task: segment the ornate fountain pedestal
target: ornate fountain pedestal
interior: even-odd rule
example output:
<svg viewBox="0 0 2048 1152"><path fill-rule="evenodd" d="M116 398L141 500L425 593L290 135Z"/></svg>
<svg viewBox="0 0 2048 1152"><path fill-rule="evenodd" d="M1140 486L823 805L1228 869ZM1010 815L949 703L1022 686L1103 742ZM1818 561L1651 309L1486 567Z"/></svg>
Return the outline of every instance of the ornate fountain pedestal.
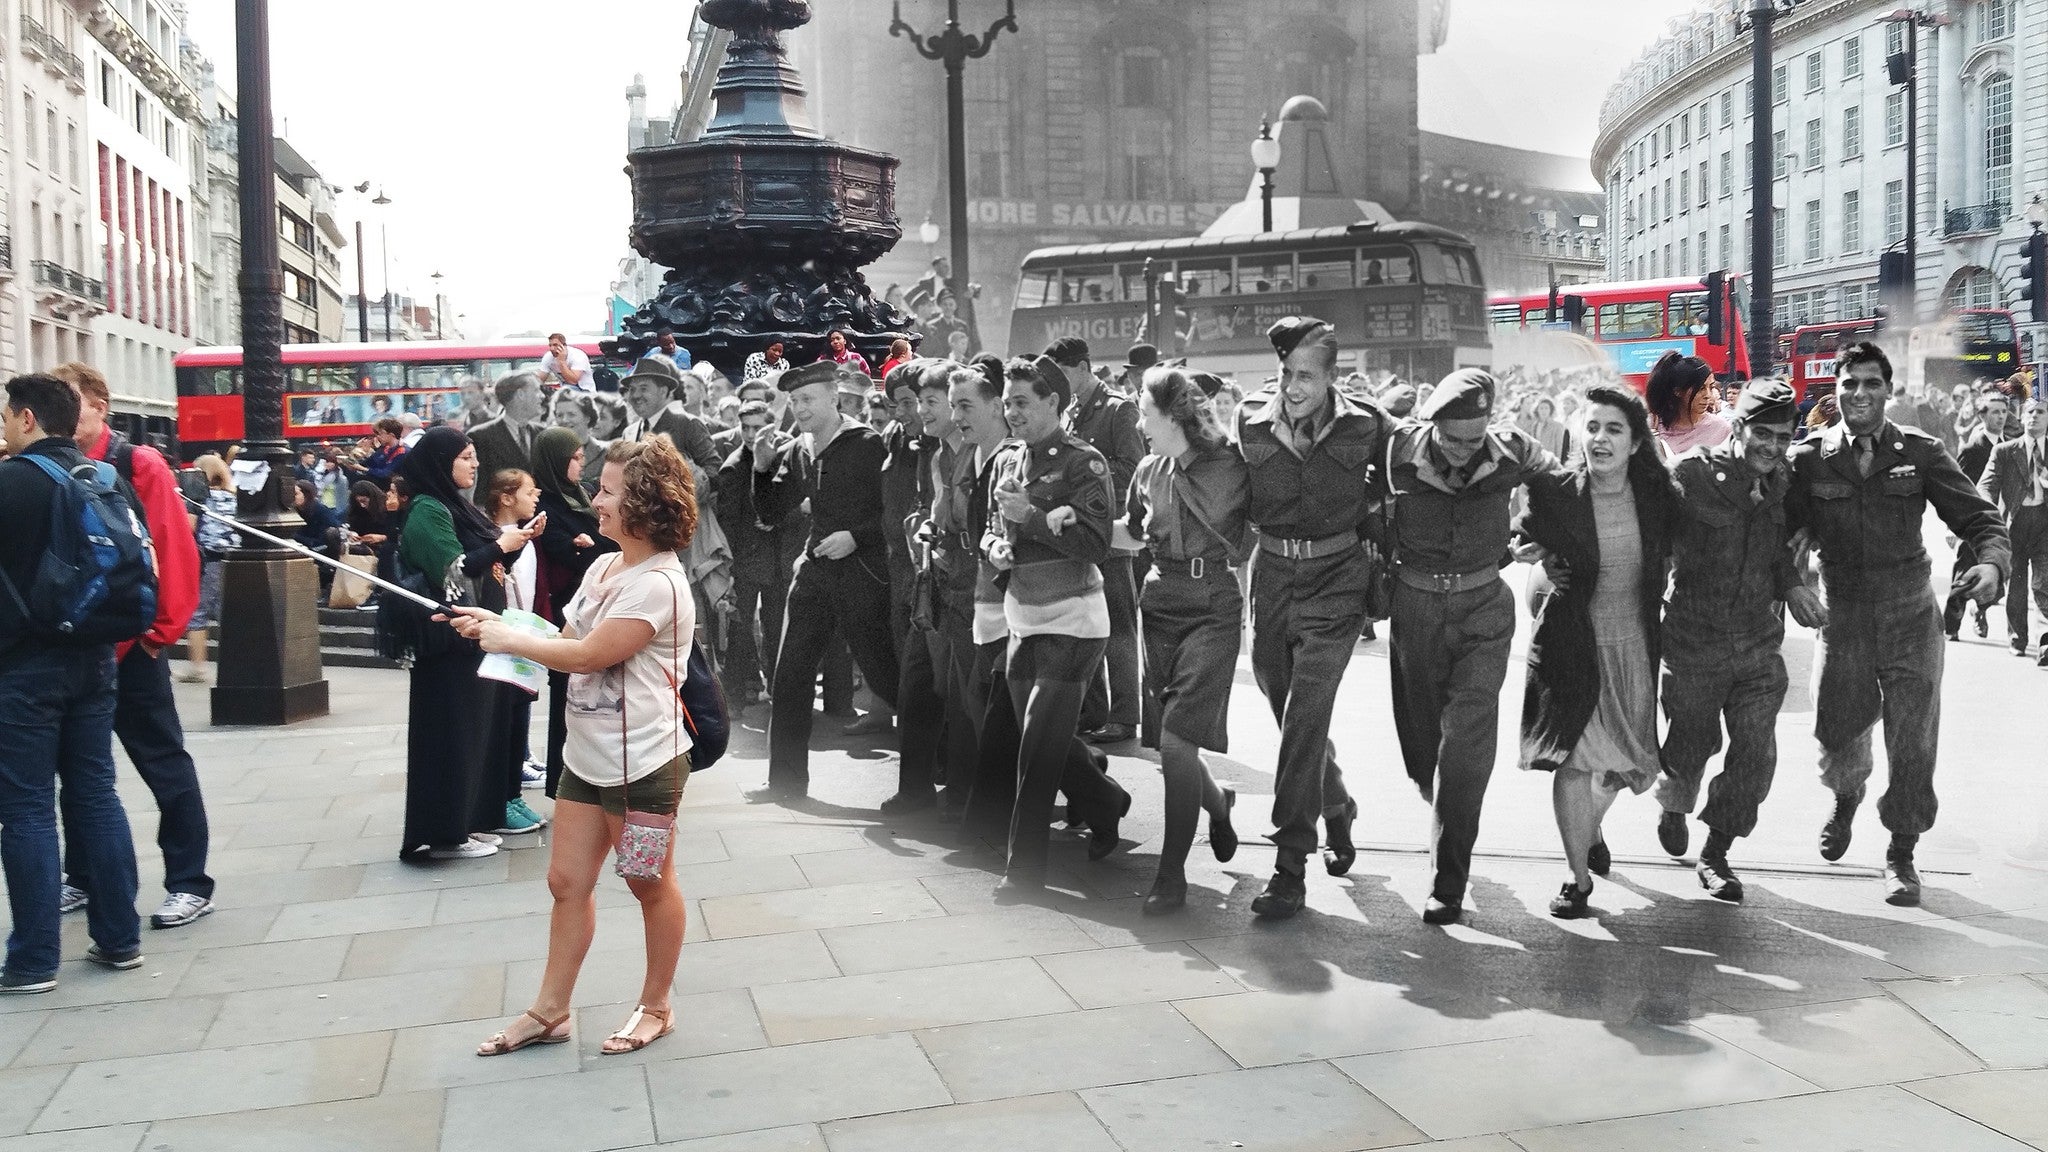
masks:
<svg viewBox="0 0 2048 1152"><path fill-rule="evenodd" d="M829 332L840 329L872 365L882 363L892 340L907 337L908 317L873 296L859 270L893 248L903 235L893 196L897 158L824 140L809 120L804 87L781 45L782 32L809 23L808 0L706 0L700 11L706 22L734 33L713 92L714 116L699 140L636 150L628 158L634 193L633 246L644 256L671 269L659 293L624 323L616 351L637 356L667 327L697 360L711 362L737 381L749 354L781 341L791 362L805 363L823 353Z"/></svg>

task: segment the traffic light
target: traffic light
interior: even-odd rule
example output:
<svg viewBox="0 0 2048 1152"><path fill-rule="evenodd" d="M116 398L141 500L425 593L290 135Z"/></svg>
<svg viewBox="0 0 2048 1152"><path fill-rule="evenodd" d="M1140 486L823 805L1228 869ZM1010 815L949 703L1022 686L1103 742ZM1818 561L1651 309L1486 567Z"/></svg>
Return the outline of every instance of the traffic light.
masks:
<svg viewBox="0 0 2048 1152"><path fill-rule="evenodd" d="M1706 340L1709 345L1724 347L1727 343L1727 287L1725 273L1715 270L1706 276L1704 282L1706 290Z"/></svg>
<svg viewBox="0 0 2048 1152"><path fill-rule="evenodd" d="M1908 287L1908 273L1906 257L1902 251L1888 251L1881 254L1878 271L1878 288L1880 295L1887 298L1893 294L1906 291Z"/></svg>
<svg viewBox="0 0 2048 1152"><path fill-rule="evenodd" d="M2036 322L2048 322L2048 237L2036 230L2023 245L2020 272L2021 283L2018 290L2020 300L2027 303L2031 319Z"/></svg>
<svg viewBox="0 0 2048 1152"><path fill-rule="evenodd" d="M1553 322L1560 318L1560 292L1554 279L1549 288L1546 316L1546 322Z"/></svg>
<svg viewBox="0 0 2048 1152"><path fill-rule="evenodd" d="M1561 303L1562 317L1572 330L1582 331L1587 306L1584 297L1575 294L1563 296Z"/></svg>

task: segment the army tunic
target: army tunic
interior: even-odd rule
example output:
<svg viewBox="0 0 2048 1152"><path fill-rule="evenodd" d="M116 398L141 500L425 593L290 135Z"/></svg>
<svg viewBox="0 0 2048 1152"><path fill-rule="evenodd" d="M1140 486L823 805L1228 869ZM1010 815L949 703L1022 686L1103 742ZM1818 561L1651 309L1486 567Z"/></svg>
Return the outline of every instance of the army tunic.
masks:
<svg viewBox="0 0 2048 1152"><path fill-rule="evenodd" d="M1100 564L1111 627L1105 658L1105 675L1094 678L1084 703L1083 728L1093 728L1107 722L1136 726L1141 720L1141 680L1137 596L1133 557L1112 552ZM1113 509L1123 509L1138 464L1148 454L1135 403L1098 384L1088 401L1076 400L1064 416L1069 433L1101 454L1111 474Z"/></svg>

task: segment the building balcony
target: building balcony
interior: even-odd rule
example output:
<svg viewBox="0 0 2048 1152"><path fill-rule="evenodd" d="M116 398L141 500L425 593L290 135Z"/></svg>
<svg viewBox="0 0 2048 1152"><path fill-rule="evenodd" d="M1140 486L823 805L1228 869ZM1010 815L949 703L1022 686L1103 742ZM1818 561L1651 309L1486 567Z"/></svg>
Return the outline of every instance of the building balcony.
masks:
<svg viewBox="0 0 2048 1152"><path fill-rule="evenodd" d="M2010 202L1994 201L1989 203L1959 207L1945 207L1943 215L1943 235L1946 240L1974 234L1993 233L2000 231L2011 214Z"/></svg>
<svg viewBox="0 0 2048 1152"><path fill-rule="evenodd" d="M32 277L37 289L38 300L48 305L53 312L62 315L92 315L105 310L107 297L104 283L52 261L39 260L31 262Z"/></svg>
<svg viewBox="0 0 2048 1152"><path fill-rule="evenodd" d="M14 270L11 247L11 234L0 230L0 278L11 278Z"/></svg>
<svg viewBox="0 0 2048 1152"><path fill-rule="evenodd" d="M20 17L21 25L20 38L23 49L32 57L41 60L49 71L66 81L77 91L84 91L84 69L82 60L31 16L24 14Z"/></svg>

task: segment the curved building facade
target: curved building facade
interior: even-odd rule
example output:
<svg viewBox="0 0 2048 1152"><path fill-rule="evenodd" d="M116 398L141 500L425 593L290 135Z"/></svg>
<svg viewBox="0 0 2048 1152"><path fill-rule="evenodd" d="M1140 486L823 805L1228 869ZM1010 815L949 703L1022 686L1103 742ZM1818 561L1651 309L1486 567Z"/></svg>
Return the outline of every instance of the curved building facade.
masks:
<svg viewBox="0 0 2048 1152"><path fill-rule="evenodd" d="M1805 0L1777 23L1771 88L1775 145L1760 164L1751 156L1751 39L1741 23L1745 0L1716 0L1679 21L1617 80L1603 106L1592 169L1609 194L1607 276L1616 280L1748 270L1752 180L1774 182L1775 315L1779 326L1867 316L1875 309L1878 256L1902 245L1906 232L1906 89L1890 83L1886 60L1919 37L1919 139L1916 295L1923 315L1948 306L2011 307L2016 295L2027 204L2037 194L2048 200L2048 0L1917 0L1933 27L1886 21L1901 0ZM2033 360L2048 352L2038 338Z"/></svg>

